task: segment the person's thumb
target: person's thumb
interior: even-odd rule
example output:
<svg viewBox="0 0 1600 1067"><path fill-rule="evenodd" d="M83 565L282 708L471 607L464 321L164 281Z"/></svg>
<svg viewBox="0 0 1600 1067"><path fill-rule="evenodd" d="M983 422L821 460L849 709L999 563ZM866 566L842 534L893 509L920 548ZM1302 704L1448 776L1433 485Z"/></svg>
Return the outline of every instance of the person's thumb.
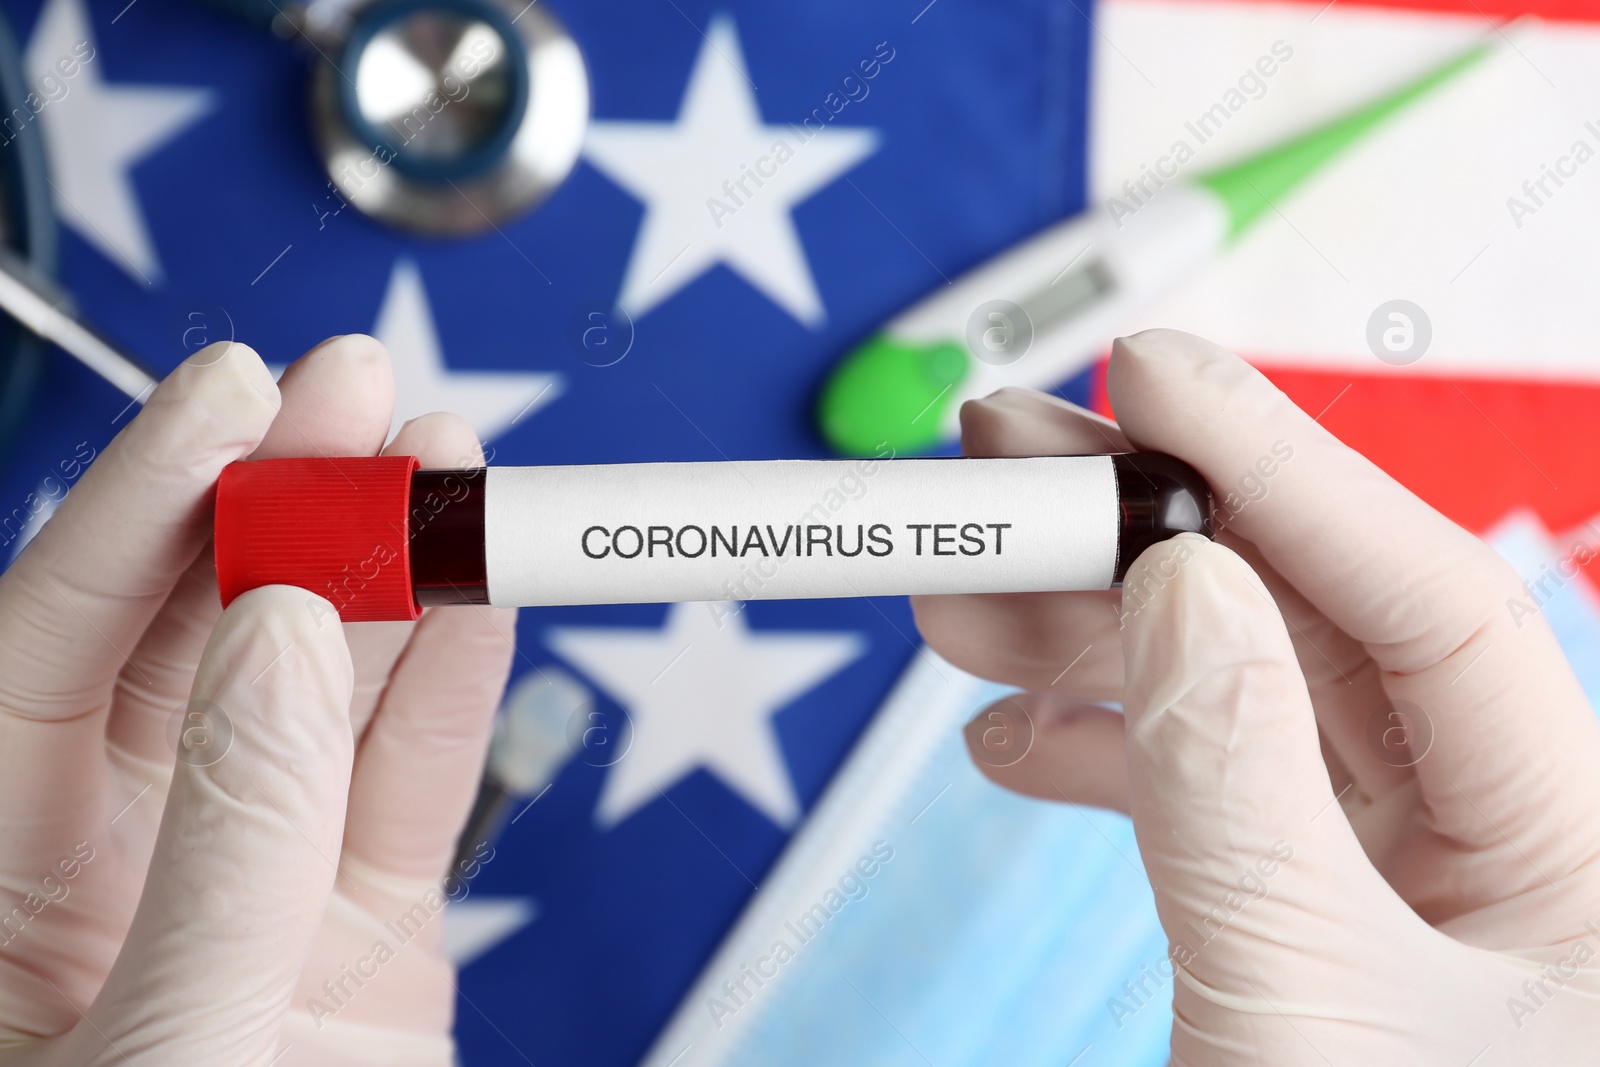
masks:
<svg viewBox="0 0 1600 1067"><path fill-rule="evenodd" d="M1286 1018L1326 1034L1326 1019L1348 1022L1360 1003L1370 1003L1374 958L1418 959L1441 938L1411 913L1370 865L1334 796L1320 750L1313 710L1283 619L1257 575L1232 551L1195 535L1184 535L1145 551L1129 570L1123 585L1123 640L1126 662L1125 707L1131 814L1164 929L1169 937L1177 1015L1190 1026L1186 1038L1192 1062L1228 1062L1229 1049L1241 1043L1265 1055L1251 1062L1298 1063L1308 1050Z"/></svg>
<svg viewBox="0 0 1600 1067"><path fill-rule="evenodd" d="M278 1055L279 1028L311 941L322 921L337 871L353 755L349 710L354 673L338 616L324 600L303 590L274 585L241 595L223 614L206 647L189 701L169 733L179 757L146 882L131 929L102 991L73 1035L86 1053L76 1063L265 1066Z"/></svg>

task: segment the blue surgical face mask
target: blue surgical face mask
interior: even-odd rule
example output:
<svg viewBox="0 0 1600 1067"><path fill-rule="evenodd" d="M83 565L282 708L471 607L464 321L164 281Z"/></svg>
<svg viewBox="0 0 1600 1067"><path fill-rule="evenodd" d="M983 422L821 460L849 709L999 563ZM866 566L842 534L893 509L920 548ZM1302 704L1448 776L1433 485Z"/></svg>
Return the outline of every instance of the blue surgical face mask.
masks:
<svg viewBox="0 0 1600 1067"><path fill-rule="evenodd" d="M978 709L1008 692L925 656L911 669L816 811L644 1062L649 1067L780 1067L840 1063L922 1067L1156 1065L1167 1063L1172 982L1166 944L1127 818L1091 809L1047 804L1006 793L982 777L971 765L960 728Z"/></svg>
<svg viewBox="0 0 1600 1067"><path fill-rule="evenodd" d="M1129 821L1115 814L1018 798L988 783L970 764L960 728L975 712L1007 691L969 677L925 653L916 662L645 1062L648 1067L794 1067L836 1063L902 1067L1091 1067L1098 1064L1161 1066L1168 1058L1172 969ZM1487 538L1529 584L1525 613L1537 613L1556 635L1593 703L1600 707L1600 606L1585 579L1562 561L1573 552L1530 513L1518 513L1490 531ZM1598 529L1578 532L1587 541L1600 542Z"/></svg>
<svg viewBox="0 0 1600 1067"><path fill-rule="evenodd" d="M948 783L949 788L913 825L893 819L878 834L896 849L864 900L844 907L811 943L799 947L791 980L773 989L773 1000L728 1062L743 1065L842 1063L955 1067L1060 1067L1089 1049L1078 1063L1165 1064L1170 1024L1171 974L1159 975L1167 952L1128 820L1101 812L1042 804L999 791L973 769L958 731L951 731L907 794L931 798Z"/></svg>
<svg viewBox="0 0 1600 1067"><path fill-rule="evenodd" d="M1536 614L1552 629L1593 707L1600 708L1600 604L1582 564L1600 554L1600 523L1593 520L1558 541L1532 511L1519 511L1507 516L1484 536L1513 567L1525 583L1524 596L1508 602L1507 609L1519 626L1531 624Z"/></svg>

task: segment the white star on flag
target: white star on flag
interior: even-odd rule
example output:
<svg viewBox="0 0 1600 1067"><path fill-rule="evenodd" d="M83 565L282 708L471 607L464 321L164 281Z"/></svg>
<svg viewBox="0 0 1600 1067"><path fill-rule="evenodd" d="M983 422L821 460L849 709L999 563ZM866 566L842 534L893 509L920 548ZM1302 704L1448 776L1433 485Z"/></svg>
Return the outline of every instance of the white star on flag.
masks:
<svg viewBox="0 0 1600 1067"><path fill-rule="evenodd" d="M732 19L720 16L713 22L697 58L675 122L597 121L591 124L584 152L590 162L647 206L617 303L633 316L642 316L721 262L803 323L815 329L827 317L790 210L875 151L877 131L860 128L763 124Z"/></svg>
<svg viewBox="0 0 1600 1067"><path fill-rule="evenodd" d="M38 117L50 163L56 211L78 234L142 283L151 286L162 279L161 265L143 217L129 170L212 108L211 91L197 88L114 85L102 79L104 60L96 49L89 17L82 0L46 0L22 63L28 84L43 102ZM63 96L45 92L43 86L58 83L66 88ZM78 69L67 78L57 64L64 60Z"/></svg>
<svg viewBox="0 0 1600 1067"><path fill-rule="evenodd" d="M449 903L444 912L442 954L459 969L465 967L509 938L531 922L537 914L537 906L530 898L516 897L484 898L477 894Z"/></svg>
<svg viewBox="0 0 1600 1067"><path fill-rule="evenodd" d="M512 371L453 371L446 366L420 270L412 260L402 259L396 263L372 333L385 346L391 357L395 380L395 404L390 436L407 420L435 410L454 412L470 423L482 441L489 442L524 417L553 400L561 392L562 378L555 373Z"/></svg>
<svg viewBox="0 0 1600 1067"><path fill-rule="evenodd" d="M738 604L673 604L662 629L560 627L551 630L546 643L624 706L631 722L631 746L610 769L595 816L601 827L614 826L697 768L704 767L780 826L792 826L801 811L771 720L772 715L859 656L865 649L865 640L855 633L775 632L749 630Z"/></svg>

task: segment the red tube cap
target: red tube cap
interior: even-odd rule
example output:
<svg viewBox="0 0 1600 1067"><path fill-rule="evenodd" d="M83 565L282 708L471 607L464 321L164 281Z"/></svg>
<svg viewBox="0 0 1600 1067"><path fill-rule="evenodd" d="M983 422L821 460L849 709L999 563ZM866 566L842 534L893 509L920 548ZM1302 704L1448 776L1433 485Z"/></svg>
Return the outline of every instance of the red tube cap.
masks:
<svg viewBox="0 0 1600 1067"><path fill-rule="evenodd" d="M215 515L215 561L223 606L250 589L275 584L299 586L328 600L344 621L414 620L421 615L412 587L408 521L411 475L420 465L416 456L277 459L233 462L224 469L218 482Z"/></svg>

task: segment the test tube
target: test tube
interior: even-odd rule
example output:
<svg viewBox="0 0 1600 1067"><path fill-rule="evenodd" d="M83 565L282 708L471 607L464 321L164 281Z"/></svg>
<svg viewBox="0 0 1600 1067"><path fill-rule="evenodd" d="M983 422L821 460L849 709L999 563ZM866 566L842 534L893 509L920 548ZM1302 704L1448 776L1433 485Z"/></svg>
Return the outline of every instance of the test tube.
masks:
<svg viewBox="0 0 1600 1067"><path fill-rule="evenodd" d="M1092 456L686 462L424 470L415 457L302 458L236 462L225 468L217 488L214 553L223 603L262 584L293 584L320 595L346 621L416 619L424 607L452 604L535 606L1107 589L1118 583L1143 549L1182 532L1212 535L1210 491L1194 468L1165 454L1139 452Z"/></svg>

